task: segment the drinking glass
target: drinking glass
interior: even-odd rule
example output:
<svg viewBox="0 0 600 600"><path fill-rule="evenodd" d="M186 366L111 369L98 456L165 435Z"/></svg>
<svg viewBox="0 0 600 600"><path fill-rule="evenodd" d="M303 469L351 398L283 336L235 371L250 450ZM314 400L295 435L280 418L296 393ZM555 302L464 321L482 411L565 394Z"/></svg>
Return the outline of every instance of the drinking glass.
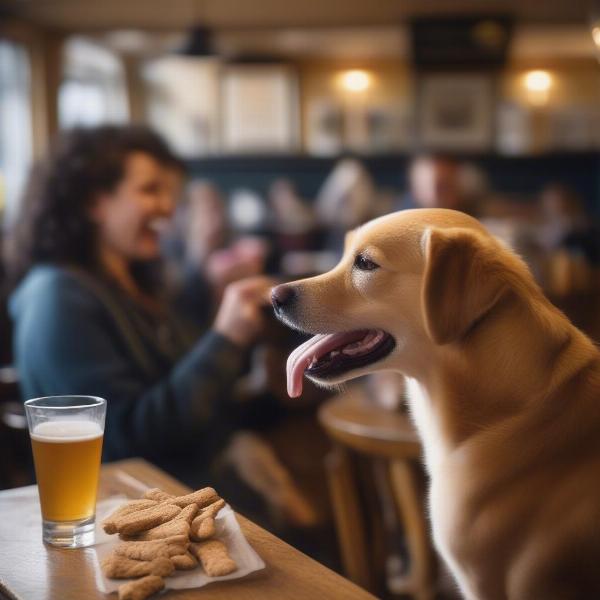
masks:
<svg viewBox="0 0 600 600"><path fill-rule="evenodd" d="M95 510L106 409L106 401L100 397L67 395L37 398L24 402L31 441L43 523L43 541L54 546L76 548L94 544Z"/></svg>

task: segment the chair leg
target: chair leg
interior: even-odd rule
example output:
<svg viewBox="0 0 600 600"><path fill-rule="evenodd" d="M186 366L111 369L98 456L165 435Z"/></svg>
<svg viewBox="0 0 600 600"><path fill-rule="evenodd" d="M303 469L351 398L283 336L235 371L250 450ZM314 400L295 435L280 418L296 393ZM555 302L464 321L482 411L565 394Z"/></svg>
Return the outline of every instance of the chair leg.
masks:
<svg viewBox="0 0 600 600"><path fill-rule="evenodd" d="M340 446L336 446L326 458L325 462L328 478L329 487L334 511L334 516L344 571L348 578L358 585L366 589L370 589L372 581L366 543L365 526L358 496L358 484L355 477L350 453Z"/></svg>
<svg viewBox="0 0 600 600"><path fill-rule="evenodd" d="M406 460L393 460L390 464L390 479L395 499L402 521L407 541L411 564L410 571L410 592L415 600L432 600L435 594L435 558L431 543L422 501L420 497L416 470L417 466Z"/></svg>

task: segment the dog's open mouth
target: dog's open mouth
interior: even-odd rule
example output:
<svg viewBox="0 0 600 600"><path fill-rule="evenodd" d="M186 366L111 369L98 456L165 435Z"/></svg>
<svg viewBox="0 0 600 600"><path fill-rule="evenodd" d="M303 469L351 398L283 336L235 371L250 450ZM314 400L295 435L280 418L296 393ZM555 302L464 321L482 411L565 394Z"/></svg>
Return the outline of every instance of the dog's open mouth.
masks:
<svg viewBox="0 0 600 600"><path fill-rule="evenodd" d="M384 330L372 329L329 334L318 334L294 350L287 360L287 384L289 397L297 397L301 395L303 378L304 374L319 380L326 380L379 361L389 354L395 346L394 338Z"/></svg>

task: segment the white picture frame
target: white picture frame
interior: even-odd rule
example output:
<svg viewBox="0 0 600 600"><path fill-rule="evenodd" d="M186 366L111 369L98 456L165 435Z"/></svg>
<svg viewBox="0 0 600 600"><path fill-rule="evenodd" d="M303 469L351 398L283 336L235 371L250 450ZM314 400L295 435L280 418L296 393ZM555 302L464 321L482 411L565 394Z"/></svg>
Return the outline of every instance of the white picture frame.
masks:
<svg viewBox="0 0 600 600"><path fill-rule="evenodd" d="M221 79L222 103L221 122L223 151L231 153L270 152L293 152L299 149L299 130L298 87L297 76L293 69L286 65L254 65L232 65L224 68Z"/></svg>

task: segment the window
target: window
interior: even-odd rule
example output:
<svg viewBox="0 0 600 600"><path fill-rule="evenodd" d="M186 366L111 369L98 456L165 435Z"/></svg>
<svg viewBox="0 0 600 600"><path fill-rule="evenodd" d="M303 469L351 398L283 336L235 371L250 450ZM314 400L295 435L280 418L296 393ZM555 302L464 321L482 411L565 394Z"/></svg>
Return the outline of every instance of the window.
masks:
<svg viewBox="0 0 600 600"><path fill-rule="evenodd" d="M192 157L214 153L219 149L218 115L219 99L218 92L219 64L214 60L175 56L167 56L147 62L142 72L145 88L147 117L149 124L163 135L177 152L186 157Z"/></svg>
<svg viewBox="0 0 600 600"><path fill-rule="evenodd" d="M92 126L104 123L125 123L128 118L128 109L125 72L119 58L108 49L91 40L76 36L67 41L64 51L64 73L59 92L59 122L61 129L79 125Z"/></svg>
<svg viewBox="0 0 600 600"><path fill-rule="evenodd" d="M5 226L9 225L15 215L19 197L32 159L32 137L30 91L30 67L28 54L24 46L8 41L0 41L0 208Z"/></svg>

